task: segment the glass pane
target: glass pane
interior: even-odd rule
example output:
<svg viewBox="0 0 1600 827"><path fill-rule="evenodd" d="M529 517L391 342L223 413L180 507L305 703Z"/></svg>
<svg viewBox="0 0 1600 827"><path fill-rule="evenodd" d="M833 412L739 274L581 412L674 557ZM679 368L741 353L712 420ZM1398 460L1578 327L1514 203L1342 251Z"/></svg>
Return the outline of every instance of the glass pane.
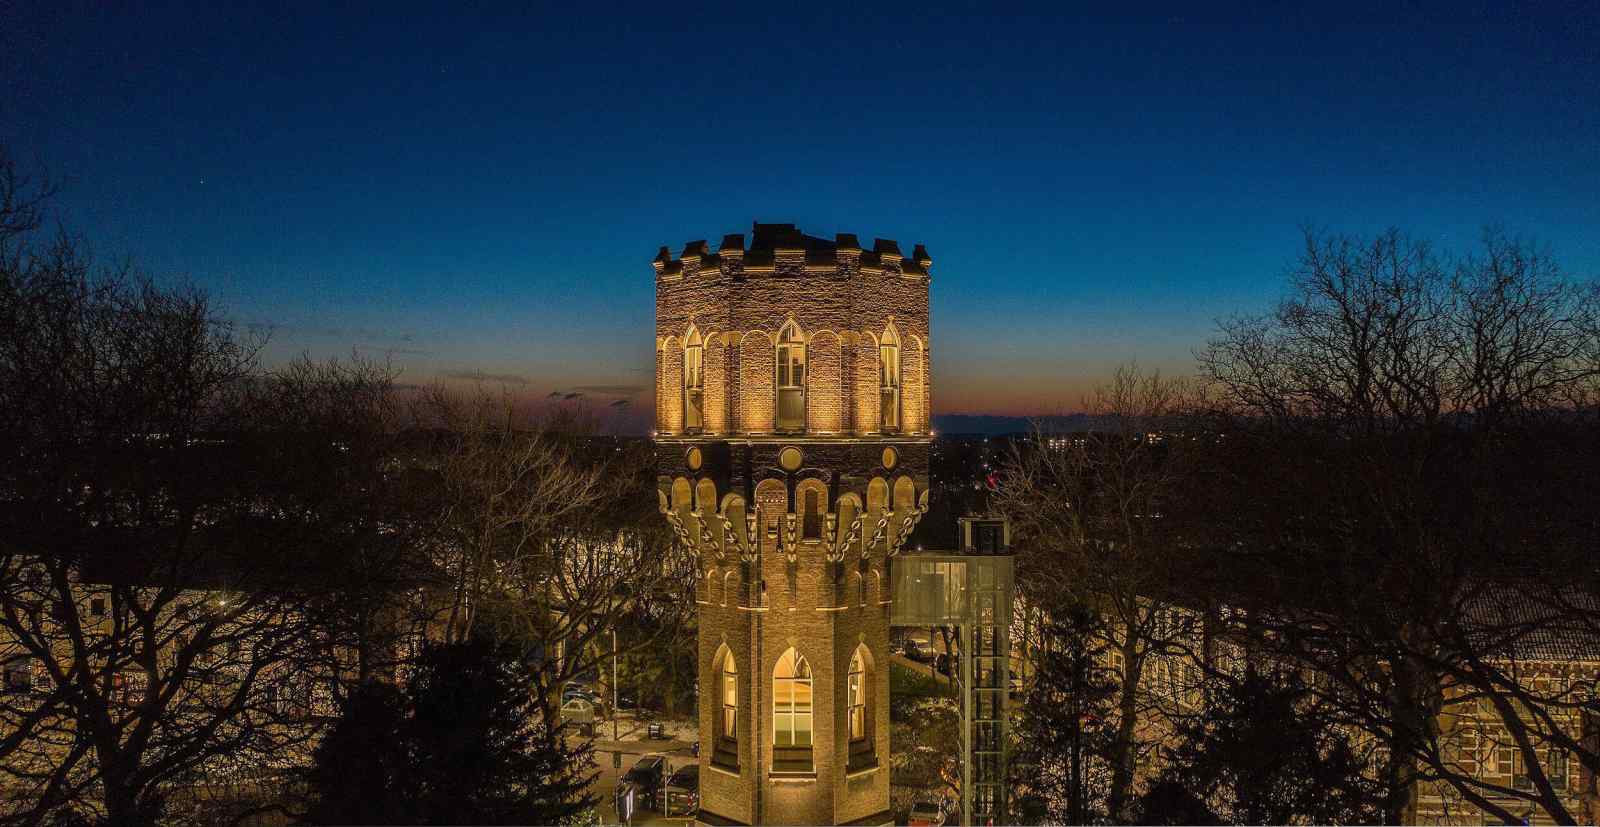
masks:
<svg viewBox="0 0 1600 827"><path fill-rule="evenodd" d="M793 700L795 712L810 712L812 701L812 689L810 680L794 680L793 685Z"/></svg>
<svg viewBox="0 0 1600 827"><path fill-rule="evenodd" d="M796 713L793 717L794 724L793 743L797 746L810 746L812 742L811 721L811 713Z"/></svg>
<svg viewBox="0 0 1600 827"><path fill-rule="evenodd" d="M778 746L788 746L793 744L793 734L792 715L785 713L774 713L774 743Z"/></svg>
<svg viewBox="0 0 1600 827"><path fill-rule="evenodd" d="M789 709L793 703L794 693L793 689L794 683L792 679L779 679L774 681L774 703L777 708L784 709Z"/></svg>

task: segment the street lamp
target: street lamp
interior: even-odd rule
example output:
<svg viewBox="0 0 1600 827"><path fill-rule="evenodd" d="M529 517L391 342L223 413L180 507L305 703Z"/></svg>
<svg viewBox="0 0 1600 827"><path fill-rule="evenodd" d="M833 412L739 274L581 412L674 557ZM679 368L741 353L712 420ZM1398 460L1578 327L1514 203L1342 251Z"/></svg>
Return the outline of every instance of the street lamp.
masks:
<svg viewBox="0 0 1600 827"><path fill-rule="evenodd" d="M612 709L613 715L613 741L619 741L619 718L620 710L618 704L619 693L618 684L618 651L616 631L614 627L611 631L613 646L613 705Z"/></svg>

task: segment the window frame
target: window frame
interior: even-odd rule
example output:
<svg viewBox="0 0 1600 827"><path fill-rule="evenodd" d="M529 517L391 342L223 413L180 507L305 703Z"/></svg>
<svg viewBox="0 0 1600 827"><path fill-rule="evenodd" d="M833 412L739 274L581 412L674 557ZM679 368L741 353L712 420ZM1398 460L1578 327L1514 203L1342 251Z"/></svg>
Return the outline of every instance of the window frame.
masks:
<svg viewBox="0 0 1600 827"><path fill-rule="evenodd" d="M847 674L847 711L849 740L853 742L865 740L869 735L866 718L868 678L865 662L860 650L857 649L850 662Z"/></svg>
<svg viewBox="0 0 1600 827"><path fill-rule="evenodd" d="M704 382L704 341L697 329L691 328L689 335L686 339L682 355L683 411L685 430L692 433L699 432L704 426L703 390Z"/></svg>
<svg viewBox="0 0 1600 827"><path fill-rule="evenodd" d="M803 432L806 427L806 375L807 369L806 338L796 322L790 320L783 325L775 342L774 401L774 429L781 432ZM798 421L784 418L785 397L798 397Z"/></svg>
<svg viewBox="0 0 1600 827"><path fill-rule="evenodd" d="M903 418L901 409L903 382L900 339L892 326L884 331L878 345L880 406L879 411L879 429L884 432L896 432L902 427Z"/></svg>
<svg viewBox="0 0 1600 827"><path fill-rule="evenodd" d="M814 732L815 688L813 673L805 657L791 647L780 656L773 673L773 746L779 749L812 749L815 742ZM803 709L798 700L803 687L806 698ZM805 740L802 744L799 737L803 731ZM779 699L788 698L787 706ZM788 674L783 673L787 660ZM802 720L805 724L804 729L798 725Z"/></svg>

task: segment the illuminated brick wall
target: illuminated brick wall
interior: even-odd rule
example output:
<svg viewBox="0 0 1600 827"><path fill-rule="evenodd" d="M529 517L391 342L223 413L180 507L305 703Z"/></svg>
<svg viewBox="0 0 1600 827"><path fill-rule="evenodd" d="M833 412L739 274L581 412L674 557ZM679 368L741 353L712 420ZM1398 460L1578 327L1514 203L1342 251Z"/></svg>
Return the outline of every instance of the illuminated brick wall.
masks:
<svg viewBox="0 0 1600 827"><path fill-rule="evenodd" d="M676 259L664 247L656 259L658 368L656 372L656 430L665 436L683 433L682 351L691 323L706 337L704 388L706 434L766 434L775 430L775 340L782 326L792 319L805 336L807 354L806 433L872 435L880 431L878 340L892 322L901 337L901 432L918 435L929 431L930 373L925 344L929 341L928 291L931 260L919 245L912 259L903 258L894 242L880 240L863 252L852 235L841 234L830 240L803 235L789 225L757 225L748 251L742 235L728 236L715 254L702 242L690 242Z"/></svg>

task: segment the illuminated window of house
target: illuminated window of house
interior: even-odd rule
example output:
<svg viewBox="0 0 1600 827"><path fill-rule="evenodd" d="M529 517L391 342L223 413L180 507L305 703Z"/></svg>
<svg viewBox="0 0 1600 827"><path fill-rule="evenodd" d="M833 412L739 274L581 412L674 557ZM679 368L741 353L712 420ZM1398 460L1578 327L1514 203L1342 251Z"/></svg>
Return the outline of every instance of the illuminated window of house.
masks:
<svg viewBox="0 0 1600 827"><path fill-rule="evenodd" d="M685 347L683 369L685 416L685 428L692 432L698 432L703 426L703 340L697 329L691 328Z"/></svg>
<svg viewBox="0 0 1600 827"><path fill-rule="evenodd" d="M880 342L879 351L881 413L880 426L883 431L896 431L900 426L901 368L900 357L900 341L892 325L885 332Z"/></svg>
<svg viewBox="0 0 1600 827"><path fill-rule="evenodd" d="M811 669L804 658L791 647L779 659L773 673L774 757L773 769L778 772L791 771L810 771L812 767L813 681Z"/></svg>
<svg viewBox="0 0 1600 827"><path fill-rule="evenodd" d="M777 428L781 431L803 431L805 427L805 341L797 325L791 321L782 328L778 337L776 354L777 384Z"/></svg>

